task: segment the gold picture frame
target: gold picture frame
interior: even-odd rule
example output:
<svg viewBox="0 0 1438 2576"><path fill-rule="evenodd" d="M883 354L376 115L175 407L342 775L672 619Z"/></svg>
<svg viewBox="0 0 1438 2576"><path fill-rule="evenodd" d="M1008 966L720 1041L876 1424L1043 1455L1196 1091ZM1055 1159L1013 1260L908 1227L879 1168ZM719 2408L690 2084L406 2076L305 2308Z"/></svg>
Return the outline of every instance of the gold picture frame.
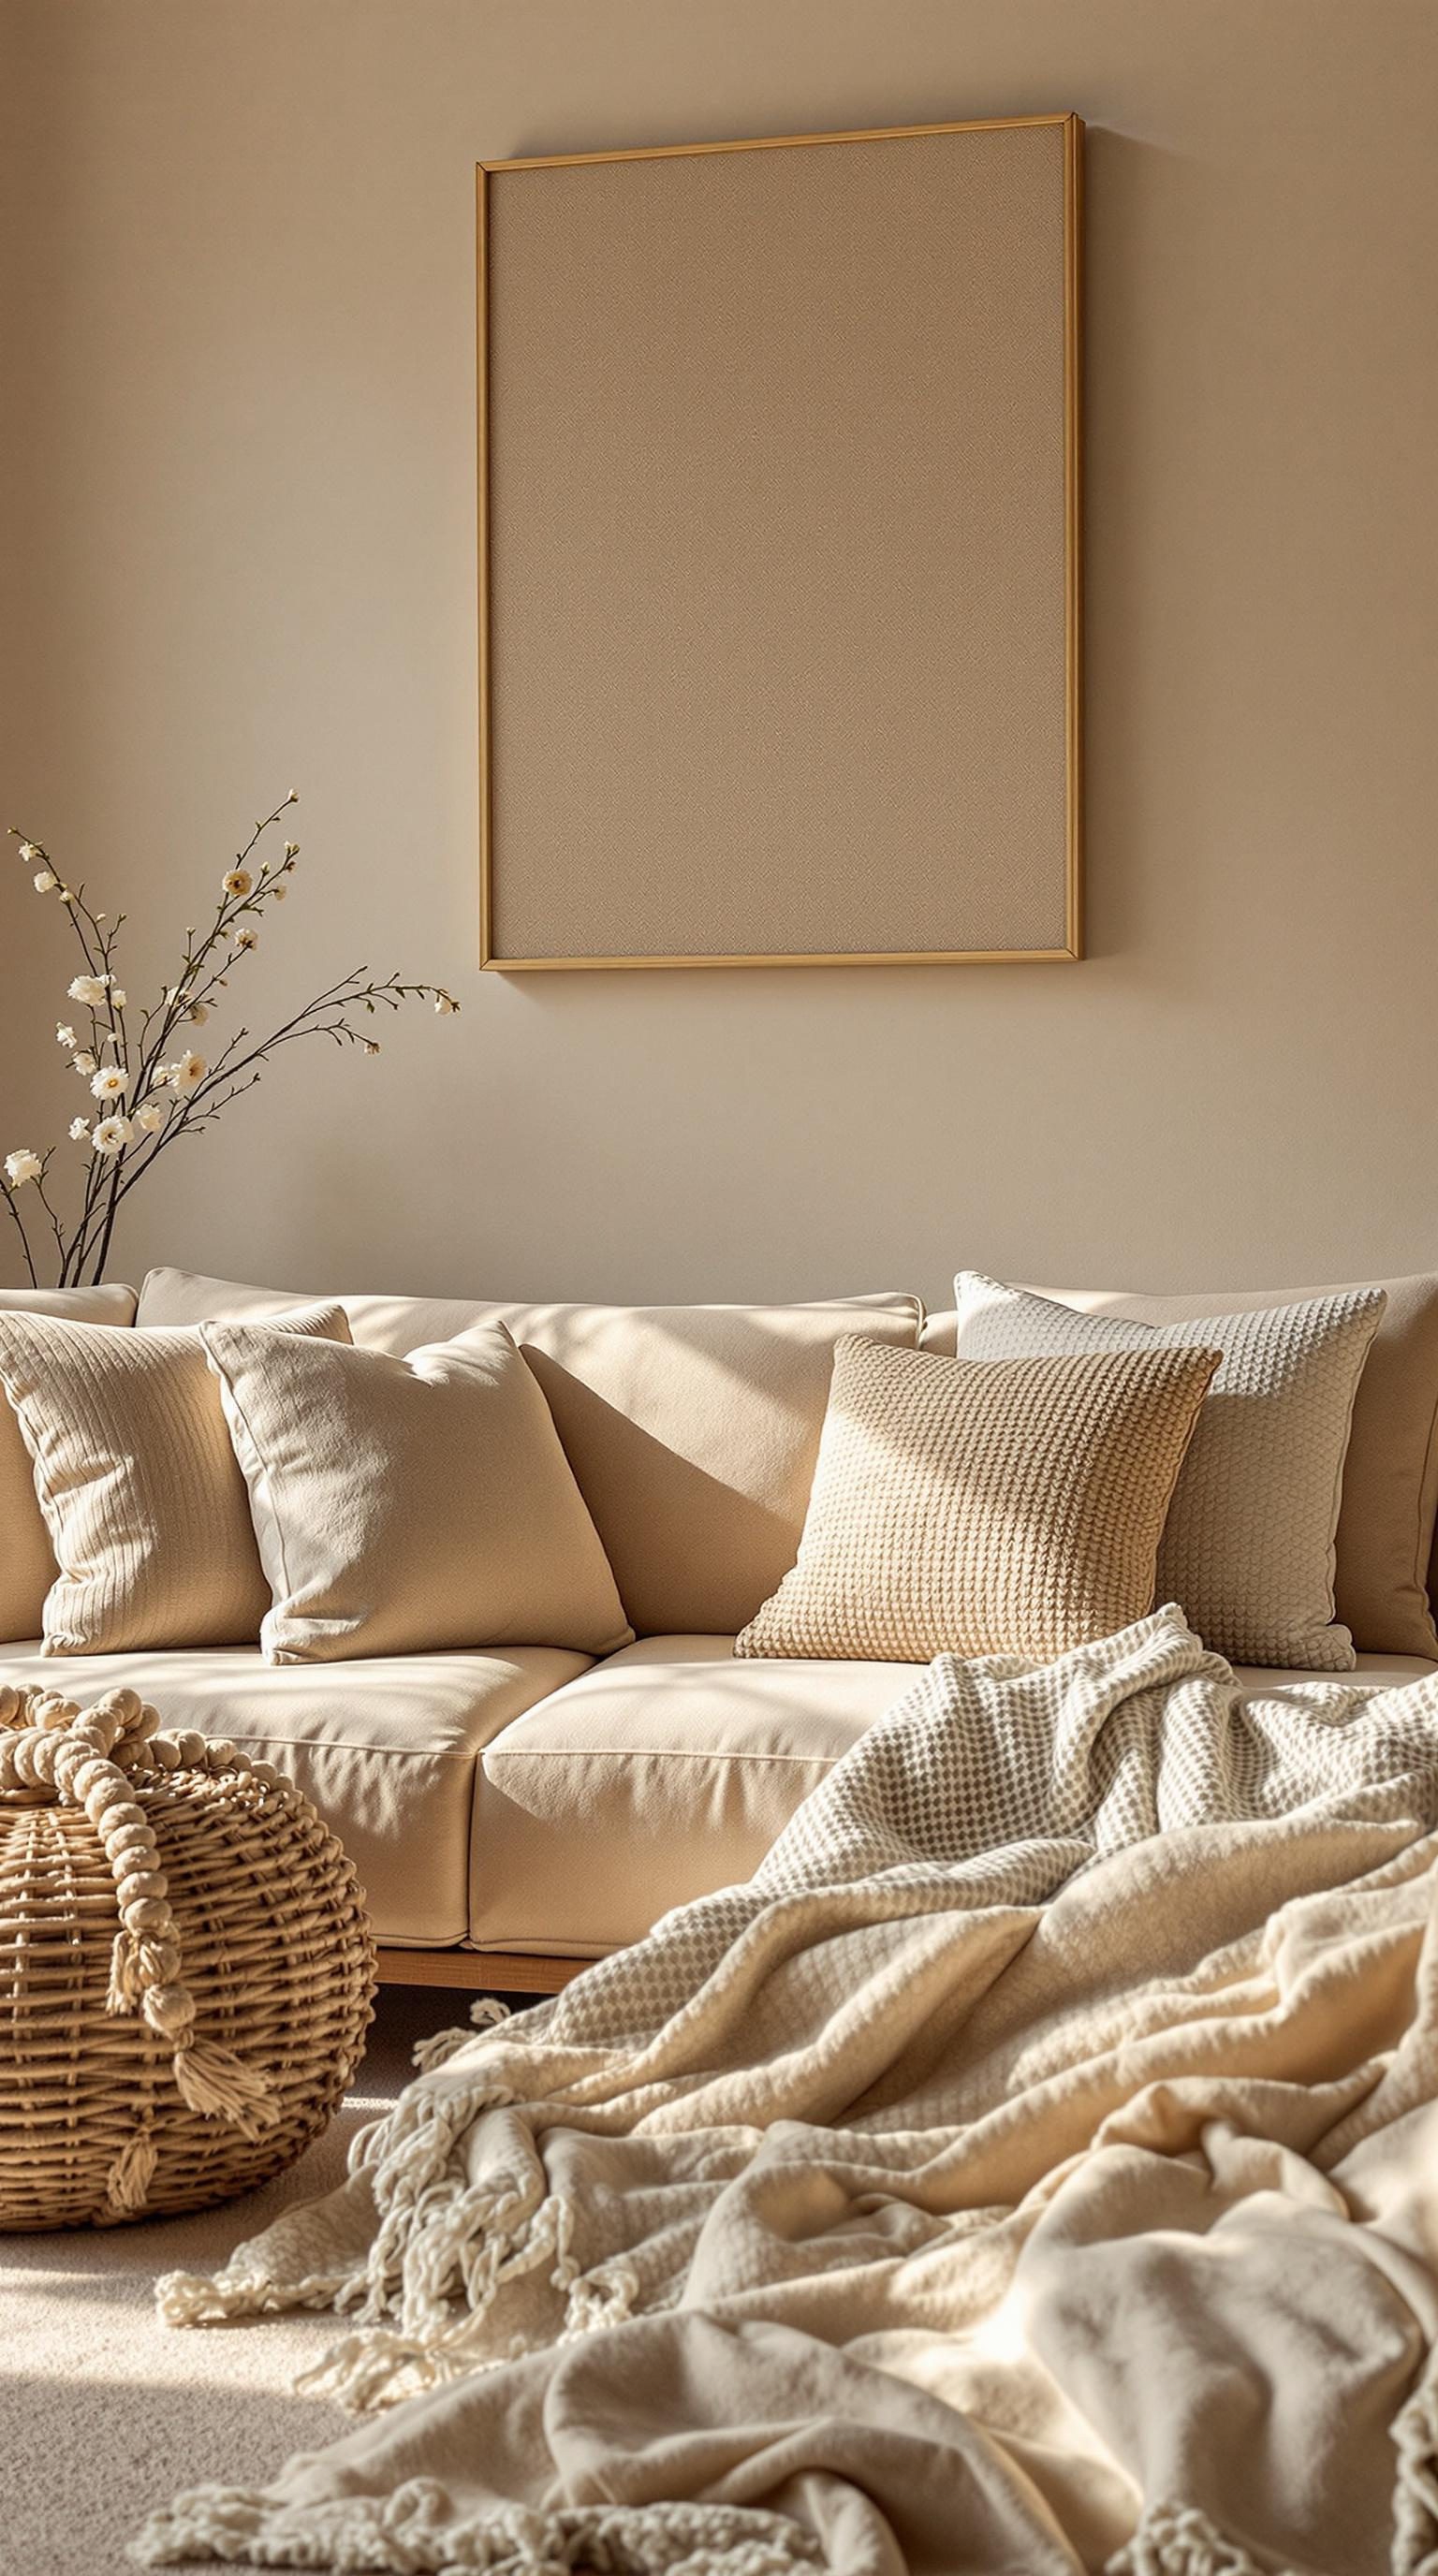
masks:
<svg viewBox="0 0 1438 2576"><path fill-rule="evenodd" d="M779 966L1036 963L1077 961L1083 956L1082 663L1082 120L1071 112L760 138L710 144L664 146L486 162L477 167L479 682L480 830L481 843L480 962L488 970L512 973ZM505 933L517 909L526 927L533 923L537 903L526 893L518 902L503 875L519 864L497 845L500 816L509 782L496 774L497 745L536 740L536 748L527 749L530 815L548 789L536 737L547 722L546 711L568 703L563 665L527 707L519 683L511 683L504 664L505 642L496 619L497 572L504 569L505 534L497 525L495 485L496 427L508 378L497 385L494 341L497 306L511 343L517 338L512 316L518 310L527 325L530 312L549 310L546 293L497 295L494 276L496 217L514 208L527 221L540 202L531 197L516 199L512 192L518 174L595 172L617 166L718 160L723 156L808 152L829 147L896 144L938 137L1019 135L1041 131L1054 138L1061 168L1061 304L1054 307L1053 334L1061 333L1061 424L1056 415L1051 425L1055 448L1043 447L1048 458L1062 442L1061 510L1046 467L1043 494L1044 524L1061 529L1062 568L1047 562L1035 582L1061 624L1061 646L1053 635L1050 670L1046 660L1043 689L1030 692L1035 705L1042 700L1046 758L1044 791L1053 820L1053 853L1045 846L1042 878L1035 872L1032 909L1043 916L1039 944L1012 943L997 935L990 944L803 947L783 944L746 950L731 944L712 947L676 942L660 950L614 953L616 942L563 939L550 954L548 931L543 942L522 938L515 944L521 953L509 953ZM525 460L537 444L533 429L547 418L541 400L545 387L560 384L567 357L562 293L554 329L554 345L526 367L517 423L507 426L500 444L503 457ZM621 876L615 855L629 856L616 822L608 849L598 853L610 876L578 862L573 885L564 888L557 904L561 920L588 913L591 889L598 884L602 909L604 887ZM535 637L546 642L554 627L544 628L532 604L543 586L513 577L506 594L511 621L528 616L532 624L514 658L522 669L533 671L539 660ZM551 241L527 253L529 286L546 288L551 277L566 274L566 263ZM514 554L524 556L529 535L542 550L541 512L532 493L527 511L511 509L507 525L520 530L527 543L513 542ZM677 883L653 863L639 886L654 889L662 915ZM846 885L852 916L862 914L862 866L851 863ZM1049 214L1041 204L1032 229L1046 261L1050 256ZM554 847L566 853L575 845L572 815L567 832L561 815L551 835ZM594 648L592 637L578 646L568 675L582 677L593 667L583 656ZM822 907L826 888L819 874L811 890L800 889L794 899ZM944 900L933 865L923 899L930 909ZM581 311L578 330L569 316L568 349L584 344L586 315ZM991 798L1003 793L1006 774L1002 758L995 757ZM1004 506L1022 527L1022 496L1005 490ZM742 898L715 881L716 901L742 904ZM1020 738L1033 710L1025 701L1015 718ZM578 200L565 220L577 225L584 211ZM694 774L702 774L702 756L689 747ZM1032 651L1015 659L1025 671L1036 656ZM631 886L628 912L633 919L639 900ZM1061 812L1058 775L1060 728L1062 749ZM1027 775L1021 758L1014 760L1013 776ZM648 317L636 321L636 339L641 341ZM567 478L553 475L547 489L561 488ZM748 881L751 897L758 879L752 864ZM648 350L638 349L635 362L637 373ZM608 354L602 350L593 363L603 368ZM549 595L560 596L561 580L556 578ZM694 703L700 695L696 684L686 703ZM1011 853L1002 853L1001 865L1010 867ZM591 741L596 725L591 711ZM497 697L503 708L497 721ZM524 221L517 232L524 241Z"/></svg>

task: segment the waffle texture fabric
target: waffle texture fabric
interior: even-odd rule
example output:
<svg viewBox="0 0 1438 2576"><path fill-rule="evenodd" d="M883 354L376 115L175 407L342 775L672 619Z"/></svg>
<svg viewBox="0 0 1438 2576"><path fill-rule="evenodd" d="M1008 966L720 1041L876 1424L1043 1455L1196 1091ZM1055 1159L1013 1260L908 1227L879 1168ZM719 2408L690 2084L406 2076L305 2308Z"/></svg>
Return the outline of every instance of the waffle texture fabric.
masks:
<svg viewBox="0 0 1438 2576"><path fill-rule="evenodd" d="M1087 1315L970 1271L956 1279L958 1353L973 1361L1010 1364L1019 1356L1218 1347L1223 1356L1180 1473L1159 1552L1158 1597L1177 1602L1210 1648L1239 1663L1314 1671L1352 1670L1354 1639L1335 1614L1335 1545L1355 1395L1386 1303L1382 1288L1360 1288L1290 1305L1151 1325L1116 1317Z"/></svg>
<svg viewBox="0 0 1438 2576"><path fill-rule="evenodd" d="M231 1449L219 1395L198 1329L129 1329L3 1311L0 1315L0 1383L17 1417L58 1570L43 1603L43 1643L49 1654L107 1654L135 1649L206 1647L255 1641L270 1598L256 1546L245 1484ZM291 1337L349 1341L349 1327L341 1306L316 1305L285 1318Z"/></svg>
<svg viewBox="0 0 1438 2576"><path fill-rule="evenodd" d="M810 1509L794 1567L736 1642L735 1655L926 1660L941 1652L1056 1654L1125 1626L1153 1607L1159 1539L1184 1454L1219 1355L1204 1349L1099 1351L1072 1358L1023 1358L998 1367L887 1348L859 1336L840 1340Z"/></svg>
<svg viewBox="0 0 1438 2576"><path fill-rule="evenodd" d="M547 1646L600 1655L629 1643L631 1635L610 1566L541 1392L506 1328L489 1324L401 1359L352 1347L301 1341L278 1325L206 1325L200 1328L250 1495L256 1535L273 1599L260 1632L266 1657L277 1664L509 1645Z"/></svg>

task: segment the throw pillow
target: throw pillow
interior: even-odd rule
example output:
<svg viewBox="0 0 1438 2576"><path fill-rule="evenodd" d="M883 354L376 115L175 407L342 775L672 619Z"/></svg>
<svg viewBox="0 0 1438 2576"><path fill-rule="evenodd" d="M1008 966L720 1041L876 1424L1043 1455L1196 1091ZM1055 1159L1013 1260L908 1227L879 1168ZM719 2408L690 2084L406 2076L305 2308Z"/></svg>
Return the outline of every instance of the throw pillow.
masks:
<svg viewBox="0 0 1438 2576"><path fill-rule="evenodd" d="M0 1312L0 1383L18 1421L58 1568L43 1605L43 1641L46 1654L103 1654L137 1649L232 1644L256 1639L269 1598L252 1531L244 1479L235 1463L217 1390L198 1330L116 1329ZM329 1305L286 1319L291 1334L348 1338L343 1310Z"/></svg>
<svg viewBox="0 0 1438 2576"><path fill-rule="evenodd" d="M1319 1671L1351 1670L1355 1660L1351 1634L1334 1616L1335 1537L1355 1393L1386 1302L1381 1289L1353 1290L1293 1305L1151 1325L1111 1316L1088 1316L968 1271L956 1281L959 1355L980 1362L1010 1362L1018 1356L1217 1347L1224 1354L1179 1478L1159 1553L1158 1584L1162 1598L1175 1600L1211 1649L1244 1664Z"/></svg>
<svg viewBox="0 0 1438 2576"><path fill-rule="evenodd" d="M925 1660L940 1652L1050 1655L1114 1632L1153 1607L1158 1544L1176 1478L1218 1354L1194 1350L1104 1353L1076 1359L1024 1359L997 1367L889 1348L848 1336L839 1343L813 1493L796 1564L735 1644L738 1655Z"/></svg>
<svg viewBox="0 0 1438 2576"><path fill-rule="evenodd" d="M402 1358L305 1342L274 1326L209 1324L201 1329L250 1496L255 1530L274 1601L260 1632L268 1660L284 1663L523 1643L605 1655L631 1636L602 1544L569 1467L542 1393L504 1326L484 1326Z"/></svg>
<svg viewBox="0 0 1438 2576"><path fill-rule="evenodd" d="M32 1462L13 1411L0 1396L0 1640L29 1640L41 1634L44 1600L58 1569L37 1496ZM64 1290L0 1290L0 1311L55 1317L120 1328L132 1325L136 1302L134 1289L119 1284Z"/></svg>

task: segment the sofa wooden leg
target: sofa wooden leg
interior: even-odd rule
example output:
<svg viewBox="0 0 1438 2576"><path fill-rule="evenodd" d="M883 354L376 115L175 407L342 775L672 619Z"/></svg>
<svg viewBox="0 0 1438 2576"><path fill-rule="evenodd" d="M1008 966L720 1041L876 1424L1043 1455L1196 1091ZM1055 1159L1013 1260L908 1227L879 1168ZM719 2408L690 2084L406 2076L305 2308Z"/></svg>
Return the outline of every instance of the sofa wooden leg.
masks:
<svg viewBox="0 0 1438 2576"><path fill-rule="evenodd" d="M581 1958L536 1956L456 1949L415 1949L379 1947L378 1970L380 1984L460 1989L475 1992L552 1994L558 1992L590 1962Z"/></svg>

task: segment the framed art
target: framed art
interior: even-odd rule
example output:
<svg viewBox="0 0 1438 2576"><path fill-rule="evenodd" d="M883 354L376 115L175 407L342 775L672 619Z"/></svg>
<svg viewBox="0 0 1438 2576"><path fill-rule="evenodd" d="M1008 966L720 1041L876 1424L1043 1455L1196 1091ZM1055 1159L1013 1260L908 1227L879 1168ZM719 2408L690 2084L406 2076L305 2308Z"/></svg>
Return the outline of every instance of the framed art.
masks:
<svg viewBox="0 0 1438 2576"><path fill-rule="evenodd" d="M1082 955L1081 672L1081 120L1057 115L494 162L478 169L481 961L497 971L1066 960Z"/></svg>

